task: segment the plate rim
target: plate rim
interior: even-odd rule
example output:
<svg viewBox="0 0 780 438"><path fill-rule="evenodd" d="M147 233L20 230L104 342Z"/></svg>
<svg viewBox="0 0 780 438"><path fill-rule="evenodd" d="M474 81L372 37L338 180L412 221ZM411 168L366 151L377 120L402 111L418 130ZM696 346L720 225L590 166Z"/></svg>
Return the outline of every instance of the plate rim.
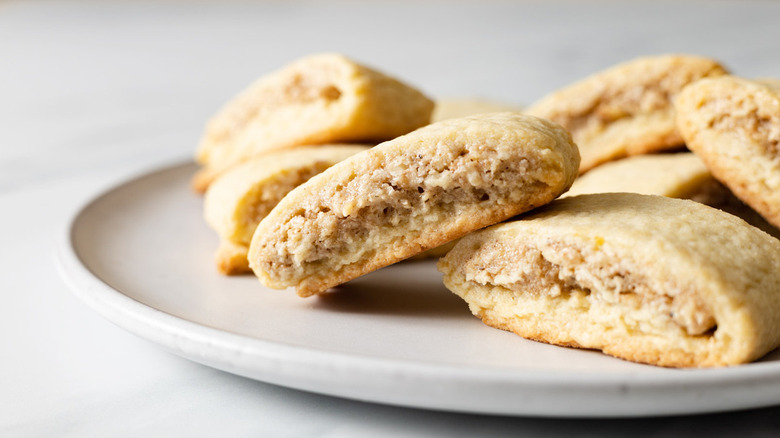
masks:
<svg viewBox="0 0 780 438"><path fill-rule="evenodd" d="M211 367L260 381L315 393L399 406L457 412L501 415L582 418L637 417L721 412L780 404L780 362L761 362L714 369L675 369L661 368L645 373L597 373L580 371L537 371L520 373L510 369L484 369L472 366L438 364L362 356L274 342L210 327L190 321L139 302L106 283L83 262L78 253L73 230L88 209L121 188L154 176L195 164L190 160L178 160L137 172L96 190L70 213L56 240L53 253L56 269L70 291L86 305L114 324L175 354ZM395 389L382 396L366 394L364 386L381 377L393 379L400 389L411 388L422 380L444 392L432 397L406 397ZM489 395L490 391L501 387L524 391L520 395L534 399L533 403L462 402L451 396L469 390ZM732 399L725 403L709 393L728 394L732 388L747 385L761 387L765 396L735 404ZM666 391L663 397L691 398L694 404L684 409L642 403L641 397ZM564 395L571 401L551 411L550 404L536 400L550 391ZM597 395L609 397L599 402L611 409L595 408L598 403L587 403ZM336 376L337 382L322 382ZM627 398L635 400L634 404L625 402ZM284 370L294 364L294 370Z"/></svg>

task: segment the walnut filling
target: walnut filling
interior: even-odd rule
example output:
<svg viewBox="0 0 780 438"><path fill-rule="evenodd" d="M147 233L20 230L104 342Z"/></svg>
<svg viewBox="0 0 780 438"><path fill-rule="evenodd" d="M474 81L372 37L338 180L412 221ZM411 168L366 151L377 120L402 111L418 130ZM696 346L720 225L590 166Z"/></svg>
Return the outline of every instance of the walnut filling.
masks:
<svg viewBox="0 0 780 438"><path fill-rule="evenodd" d="M688 67L664 64L652 67L644 65L642 69L635 68L633 72L621 71L619 76L614 72L611 79L604 78L592 92L588 93L583 89L574 94L578 99L566 99L567 107L553 110L545 116L567 128L578 141L588 141L605 131L609 125L622 119L655 113L661 111L671 111L671 102L685 85L703 77L718 76L724 73L723 69L715 64L706 66ZM625 77L642 77L642 82L626 83Z"/></svg>
<svg viewBox="0 0 780 438"><path fill-rule="evenodd" d="M625 261L606 257L599 251L585 253L573 248L556 245L549 246L548 251L554 251L564 264L551 262L538 248L528 247L515 251L495 243L495 248L482 248L478 266L463 268L465 272L476 272L467 276L466 280L480 284L499 286L513 293L524 294L543 294L556 299L566 299L576 292L589 294L592 306L619 306L632 316L656 326L675 324L692 336L711 334L717 325L710 310L694 291L686 290L670 282L658 283L644 276L635 269L630 269Z"/></svg>
<svg viewBox="0 0 780 438"><path fill-rule="evenodd" d="M699 109L710 116L708 127L724 133L736 133L762 146L766 152L780 160L780 114L763 111L752 98L734 93L725 98L709 99Z"/></svg>
<svg viewBox="0 0 780 438"><path fill-rule="evenodd" d="M249 245L255 229L260 222L286 194L312 177L320 173L332 165L332 162L321 161L313 163L308 167L296 169L277 176L273 181L263 185L248 195L249 200L244 203L244 208L236 212L236 216L240 218L237 224L233 239L234 243Z"/></svg>
<svg viewBox="0 0 780 438"><path fill-rule="evenodd" d="M618 120L667 108L670 101L670 90L663 89L656 83L647 83L628 88L606 88L601 95L591 101L590 105L577 112L566 114L558 114L554 117L555 121L567 127L574 134L580 136L603 131L606 126Z"/></svg>
<svg viewBox="0 0 780 438"><path fill-rule="evenodd" d="M469 150L465 145L461 151L453 152L447 148L442 148L432 156L408 154L392 158L382 166L369 171L355 173L350 180L329 188L319 204L302 209L271 234L285 238L267 240L263 247L266 269L283 281L315 275L325 269L333 271L371 256L377 251L394 250L421 236L443 232L447 222L478 213L482 208L494 208L498 205L524 204L537 205L550 199L536 199L549 196L547 186L557 184L562 171L531 157L522 160L506 159L503 152L488 149L483 145ZM429 242L437 245L445 242Z"/></svg>

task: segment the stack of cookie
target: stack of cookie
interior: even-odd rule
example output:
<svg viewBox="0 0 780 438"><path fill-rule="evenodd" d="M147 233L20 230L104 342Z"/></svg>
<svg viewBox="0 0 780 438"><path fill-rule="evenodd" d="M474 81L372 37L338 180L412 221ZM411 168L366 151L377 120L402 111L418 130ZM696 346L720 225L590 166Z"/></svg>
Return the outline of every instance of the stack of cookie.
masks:
<svg viewBox="0 0 780 438"><path fill-rule="evenodd" d="M339 54L320 54L303 58L279 70L261 78L240 94L209 121L195 158L202 167L193 178L192 186L199 193L206 192L206 220L219 234L221 243L216 255L217 266L224 275L250 272L246 256L251 237L258 223L290 190L336 163L379 142L397 137L429 123L434 105L432 101L415 89L393 78L357 63Z"/></svg>
<svg viewBox="0 0 780 438"><path fill-rule="evenodd" d="M665 366L724 366L756 360L780 344L780 242L757 227L773 232L780 226L780 150L780 99L776 84L733 78L716 61L688 55L644 58L609 69L546 97L525 112L494 112L429 123L433 103L411 87L337 55L318 55L298 62L256 83L211 122L198 155L204 166L195 179L196 189L206 188L206 218L223 239L217 262L224 273L252 271L271 288L296 288L300 296L312 296L364 274L456 241L454 248L438 262L447 286L467 302L472 312L488 324L538 341L599 350L625 359ZM756 227L735 216L704 205L715 205L749 219ZM332 145L363 141L365 146Z"/></svg>
<svg viewBox="0 0 780 438"><path fill-rule="evenodd" d="M709 92L697 87L710 83L725 85L737 79L728 75L726 69L714 60L692 56L667 55L642 58L613 67L551 94L529 108L529 113L555 121L571 131L583 157L580 168L581 175L566 196L607 192L628 192L689 199L732 213L775 236L780 236L780 231L751 208L756 206L756 197L741 192L735 179L720 176L711 159L705 164L701 159L709 159L698 148L685 120L698 112L690 104L676 98L686 86L696 82L698 93ZM764 85L772 87L772 80L764 80ZM749 167L740 165L741 171L748 172ZM686 145L698 153L694 154L686 149ZM747 197L752 198L753 202L742 202ZM719 102L723 93L714 99ZM731 190L741 194L737 198Z"/></svg>

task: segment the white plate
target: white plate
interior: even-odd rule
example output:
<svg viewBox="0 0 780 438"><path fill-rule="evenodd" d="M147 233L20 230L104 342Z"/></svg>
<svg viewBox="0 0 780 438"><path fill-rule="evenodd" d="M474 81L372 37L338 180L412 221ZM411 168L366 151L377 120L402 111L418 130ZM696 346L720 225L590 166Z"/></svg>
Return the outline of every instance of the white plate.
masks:
<svg viewBox="0 0 780 438"><path fill-rule="evenodd" d="M483 325L469 313L466 304L445 289L432 261L402 263L357 279L322 297L301 299L292 291L267 290L253 276L223 277L216 273L211 257L218 241L202 219L202 199L191 192L188 184L195 167L188 163L153 172L116 187L90 202L72 220L57 253L60 271L75 293L87 304L118 325L181 356L229 372L280 385L337 396L398 405L467 412L516 415L602 417L697 413L757 407L780 403L780 353L776 352L758 363L725 369L703 370L674 370L629 363L591 351L568 349L537 343Z"/></svg>

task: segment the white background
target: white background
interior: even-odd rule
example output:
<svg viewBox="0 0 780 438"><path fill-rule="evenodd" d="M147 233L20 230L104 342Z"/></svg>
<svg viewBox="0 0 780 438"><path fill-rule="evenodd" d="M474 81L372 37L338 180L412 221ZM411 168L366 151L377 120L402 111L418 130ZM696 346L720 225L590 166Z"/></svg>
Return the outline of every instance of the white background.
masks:
<svg viewBox="0 0 780 438"><path fill-rule="evenodd" d="M190 157L206 120L224 102L258 76L302 55L323 51L339 51L411 83L433 97L482 97L518 104L529 103L560 86L621 61L642 55L675 52L707 55L719 59L739 75L780 77L780 3L767 1L630 2L590 1L515 2L486 0L463 2L111 2L0 2L0 294L0 349L0 436L217 436L345 437L380 436L626 436L771 436L780 433L779 408L705 416L630 420L558 420L467 415L382 406L295 391L237 377L178 358L112 325L77 300L67 289L55 271L51 252L71 213L99 189L147 168Z"/></svg>

